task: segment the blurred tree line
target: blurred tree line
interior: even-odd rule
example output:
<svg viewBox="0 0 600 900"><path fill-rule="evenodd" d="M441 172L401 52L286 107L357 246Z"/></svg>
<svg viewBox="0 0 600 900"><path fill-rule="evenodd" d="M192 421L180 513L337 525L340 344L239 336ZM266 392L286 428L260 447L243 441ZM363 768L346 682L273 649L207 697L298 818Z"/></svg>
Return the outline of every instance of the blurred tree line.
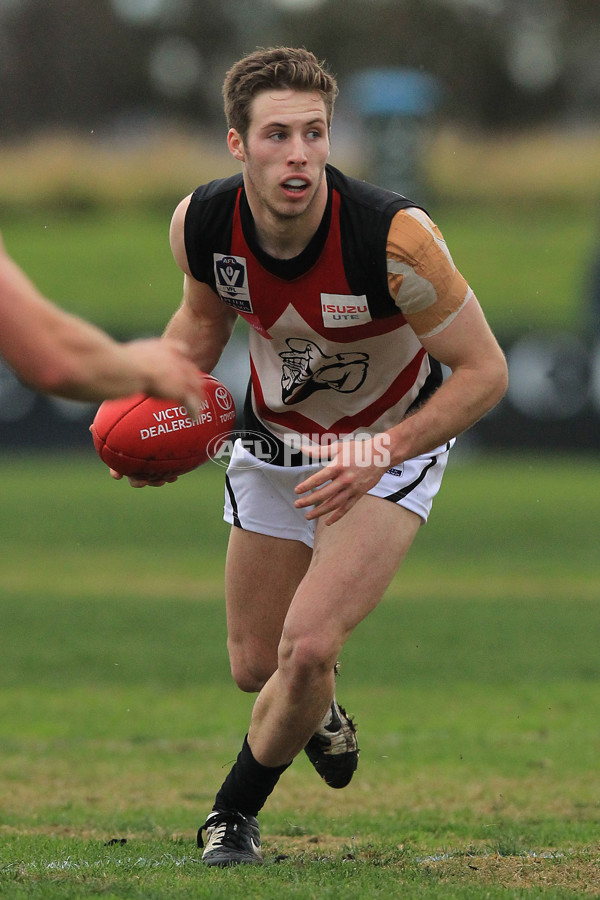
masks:
<svg viewBox="0 0 600 900"><path fill-rule="evenodd" d="M4 141L56 126L88 131L125 122L179 121L183 124L222 125L221 84L226 69L237 57L258 47L276 44L305 45L326 61L342 83L360 69L378 66L408 67L438 75L444 89L444 112L455 121L491 129L561 121L599 120L600 114L600 3L596 0L225 0L0 0L0 135Z"/></svg>

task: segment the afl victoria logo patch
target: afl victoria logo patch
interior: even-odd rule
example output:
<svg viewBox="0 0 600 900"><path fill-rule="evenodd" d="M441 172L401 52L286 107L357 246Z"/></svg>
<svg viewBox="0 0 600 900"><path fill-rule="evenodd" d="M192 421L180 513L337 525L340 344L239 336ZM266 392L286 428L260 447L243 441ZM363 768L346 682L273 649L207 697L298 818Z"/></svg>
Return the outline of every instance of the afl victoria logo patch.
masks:
<svg viewBox="0 0 600 900"><path fill-rule="evenodd" d="M219 295L224 302L241 312L253 313L252 305L249 292L247 278L246 259L242 257L213 253L216 287Z"/></svg>

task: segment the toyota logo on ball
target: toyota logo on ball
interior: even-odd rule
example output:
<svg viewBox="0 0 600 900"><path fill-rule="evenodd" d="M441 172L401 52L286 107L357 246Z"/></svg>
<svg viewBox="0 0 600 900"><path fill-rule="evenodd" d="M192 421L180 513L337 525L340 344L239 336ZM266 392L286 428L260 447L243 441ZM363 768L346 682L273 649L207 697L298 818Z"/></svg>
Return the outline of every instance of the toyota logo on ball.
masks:
<svg viewBox="0 0 600 900"><path fill-rule="evenodd" d="M227 388L223 387L218 387L215 391L215 398L218 404L222 409L227 410L231 409L233 405L233 399Z"/></svg>

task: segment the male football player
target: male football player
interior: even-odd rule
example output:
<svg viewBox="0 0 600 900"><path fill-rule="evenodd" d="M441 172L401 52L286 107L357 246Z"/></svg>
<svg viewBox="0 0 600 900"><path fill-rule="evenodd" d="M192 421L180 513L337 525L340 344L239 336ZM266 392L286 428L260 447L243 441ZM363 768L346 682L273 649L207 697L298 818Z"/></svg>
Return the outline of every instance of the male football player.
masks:
<svg viewBox="0 0 600 900"><path fill-rule="evenodd" d="M207 866L262 862L257 815L285 769L303 749L323 779L335 789L347 785L357 765L358 749L354 725L335 700L334 673L340 651L358 624L376 607L428 515L456 435L470 427L498 402L507 388L507 363L473 292L455 266L438 227L414 201L346 176L329 164L331 122L337 87L333 77L308 50L282 47L256 51L233 65L224 82L229 151L240 164L241 174L202 185L179 204L171 224L171 246L184 277L183 301L166 329L166 335L184 343L199 366L209 372L217 363L238 315L249 323L251 379L245 413L246 429L264 434L274 451L268 460L256 458L241 444L233 455L226 477L226 520L232 524L226 566L228 646L233 676L241 690L257 693L246 738L236 761L220 789L198 837ZM442 382L441 364L451 372Z"/></svg>

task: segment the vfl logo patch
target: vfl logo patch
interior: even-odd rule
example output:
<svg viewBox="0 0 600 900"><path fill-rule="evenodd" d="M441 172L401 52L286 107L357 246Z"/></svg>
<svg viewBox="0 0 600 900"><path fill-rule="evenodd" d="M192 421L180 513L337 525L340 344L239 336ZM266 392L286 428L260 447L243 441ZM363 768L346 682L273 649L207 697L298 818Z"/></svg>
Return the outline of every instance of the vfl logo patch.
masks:
<svg viewBox="0 0 600 900"><path fill-rule="evenodd" d="M245 258L213 253L216 285L220 298L226 303L241 312L254 313L249 293Z"/></svg>
<svg viewBox="0 0 600 900"><path fill-rule="evenodd" d="M353 393L360 388L366 377L369 358L368 354L361 352L346 352L327 357L313 341L290 338L285 341L290 350L279 354L283 361L281 382L283 402L287 405L298 403L320 390L333 390L343 393Z"/></svg>
<svg viewBox="0 0 600 900"><path fill-rule="evenodd" d="M366 295L357 296L338 294L321 293L321 307L323 323L327 327L345 327L362 325L372 321L368 306Z"/></svg>

